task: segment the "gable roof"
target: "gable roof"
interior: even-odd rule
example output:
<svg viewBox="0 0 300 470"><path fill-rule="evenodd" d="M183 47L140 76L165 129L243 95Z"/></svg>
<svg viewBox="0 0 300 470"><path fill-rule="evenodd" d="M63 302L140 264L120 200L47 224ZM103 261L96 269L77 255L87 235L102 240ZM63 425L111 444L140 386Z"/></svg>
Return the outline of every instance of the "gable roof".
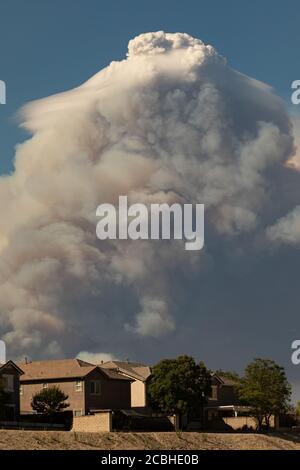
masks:
<svg viewBox="0 0 300 470"><path fill-rule="evenodd" d="M220 383L221 385L234 386L238 385L239 381L237 380L231 379L225 376L220 374L220 375L216 373L213 373L212 376L213 377L217 379Z"/></svg>
<svg viewBox="0 0 300 470"><path fill-rule="evenodd" d="M114 370L108 369L106 369L101 366L96 366L96 368L100 369L102 373L112 380L121 380L126 381L133 382L133 379L125 376L118 372Z"/></svg>
<svg viewBox="0 0 300 470"><path fill-rule="evenodd" d="M125 374L134 379L139 380L144 382L151 374L150 367L144 364L140 363L131 362L123 361L108 361L101 365L101 367L106 369L115 370L124 374Z"/></svg>
<svg viewBox="0 0 300 470"><path fill-rule="evenodd" d="M16 365L12 360L10 360L3 364L0 364L0 372L2 371L3 373L3 370L9 366L13 367L14 368L18 371L20 375L24 374L23 370Z"/></svg>
<svg viewBox="0 0 300 470"><path fill-rule="evenodd" d="M112 371L107 371L99 367L79 359L63 359L61 360L55 360L35 361L28 363L23 363L18 365L23 369L24 373L21 379L22 382L34 380L39 381L55 379L83 378L96 369L109 379L116 380L129 380L123 376Z"/></svg>

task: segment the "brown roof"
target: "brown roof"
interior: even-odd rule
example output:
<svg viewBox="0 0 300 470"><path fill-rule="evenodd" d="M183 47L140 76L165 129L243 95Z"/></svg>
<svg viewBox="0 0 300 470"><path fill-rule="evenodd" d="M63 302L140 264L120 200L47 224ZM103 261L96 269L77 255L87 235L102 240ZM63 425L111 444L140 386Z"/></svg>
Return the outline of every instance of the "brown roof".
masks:
<svg viewBox="0 0 300 470"><path fill-rule="evenodd" d="M127 377L126 377L120 373L114 370L104 368L101 366L97 366L97 368L101 370L104 374L108 376L110 379L117 380L133 381L131 378Z"/></svg>
<svg viewBox="0 0 300 470"><path fill-rule="evenodd" d="M6 368L7 366L11 366L15 368L19 373L21 375L23 374L23 370L16 365L13 361L10 360L5 363L4 364L0 363L0 370Z"/></svg>
<svg viewBox="0 0 300 470"><path fill-rule="evenodd" d="M223 385L231 386L235 386L238 385L239 381L238 379L235 380L221 374L221 375L217 373L214 373L213 376L218 378L222 384Z"/></svg>
<svg viewBox="0 0 300 470"><path fill-rule="evenodd" d="M64 359L60 360L56 360L34 361L34 362L18 364L20 368L25 372L21 379L22 382L26 381L35 380L41 381L48 379L84 378L91 372L96 369L100 370L107 378L114 380L127 380L125 377L112 371L103 370L102 368L81 360L79 359Z"/></svg>
<svg viewBox="0 0 300 470"><path fill-rule="evenodd" d="M109 361L101 365L101 367L107 369L118 371L140 381L145 381L151 374L150 368L146 365L141 363L137 363L124 361Z"/></svg>

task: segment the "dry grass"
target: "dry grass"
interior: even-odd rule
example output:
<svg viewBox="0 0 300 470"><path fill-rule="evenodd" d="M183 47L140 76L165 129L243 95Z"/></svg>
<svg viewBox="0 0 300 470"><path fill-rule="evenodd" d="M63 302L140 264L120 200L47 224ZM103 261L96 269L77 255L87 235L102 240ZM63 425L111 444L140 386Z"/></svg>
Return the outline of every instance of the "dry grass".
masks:
<svg viewBox="0 0 300 470"><path fill-rule="evenodd" d="M77 449L82 450L96 449L103 450L135 450L139 449L154 450L210 450L253 450L257 449L268 450L300 450L300 442L297 442L297 438L290 435L274 436L251 434L198 433L194 432L178 433L84 433L49 431L22 431L0 430L0 450L47 450L51 449L56 450L73 450Z"/></svg>

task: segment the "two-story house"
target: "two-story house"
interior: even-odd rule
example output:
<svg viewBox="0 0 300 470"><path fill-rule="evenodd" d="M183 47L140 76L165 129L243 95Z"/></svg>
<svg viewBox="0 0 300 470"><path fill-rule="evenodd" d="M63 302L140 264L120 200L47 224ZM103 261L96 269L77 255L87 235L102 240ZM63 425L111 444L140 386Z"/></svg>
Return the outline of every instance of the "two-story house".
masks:
<svg viewBox="0 0 300 470"><path fill-rule="evenodd" d="M79 416L84 415L105 409L117 410L130 408L131 400L130 386L132 379L116 372L99 367L78 359L66 359L62 360L56 360L36 361L23 364L19 364L24 373L20 381L20 393L21 413L29 413L33 411L31 407L31 402L33 395L43 389L53 386L57 386L68 396L69 410L72 410L75 416Z"/></svg>
<svg viewBox="0 0 300 470"><path fill-rule="evenodd" d="M146 388L146 382L151 373L150 367L144 364L126 361L115 361L109 361L102 364L101 363L101 367L118 373L128 378L132 379L131 386L131 407L141 411L147 407Z"/></svg>
<svg viewBox="0 0 300 470"><path fill-rule="evenodd" d="M249 407L242 406L238 397L237 391L238 381L216 373L213 373L211 379L211 394L204 409L206 421L209 421L216 418L228 417L233 416L237 417L239 412L246 412Z"/></svg>
<svg viewBox="0 0 300 470"><path fill-rule="evenodd" d="M24 372L12 361L10 360L4 364L0 364L0 386L1 390L0 395L2 396L0 404L0 420L9 421L14 421L18 419L20 411L20 402L19 387L20 377Z"/></svg>

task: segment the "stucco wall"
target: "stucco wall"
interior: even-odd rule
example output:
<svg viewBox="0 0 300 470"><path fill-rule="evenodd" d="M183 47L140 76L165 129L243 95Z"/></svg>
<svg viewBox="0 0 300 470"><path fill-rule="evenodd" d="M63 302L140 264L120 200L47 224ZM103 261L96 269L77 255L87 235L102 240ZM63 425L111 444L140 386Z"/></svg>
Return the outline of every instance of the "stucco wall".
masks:
<svg viewBox="0 0 300 470"><path fill-rule="evenodd" d="M81 410L83 415L88 413L90 410L107 409L126 409L130 408L130 382L122 380L111 380L107 378L100 372L96 370L82 380L82 391L76 391L76 382L81 378L73 379L49 380L45 379L44 382L48 383L48 387L57 386L68 396L69 409L79 411ZM31 381L21 382L22 387L21 404L21 412L24 413L32 412L31 404L32 396L43 389L43 381L38 381ZM90 382L96 380L101 382L101 392L98 396L90 393Z"/></svg>
<svg viewBox="0 0 300 470"><path fill-rule="evenodd" d="M111 409L117 410L130 408L131 396L130 381L118 380L111 380L106 378L97 371L94 371L86 378L85 387L86 410ZM101 380L101 395L94 395L90 393L90 382L94 380Z"/></svg>
<svg viewBox="0 0 300 470"><path fill-rule="evenodd" d="M251 427L256 430L257 425L256 421L251 417L225 417L223 418L222 418L225 423L234 429L238 429L241 428L246 425L246 426ZM270 424L271 427L274 427L274 417L271 417Z"/></svg>
<svg viewBox="0 0 300 470"><path fill-rule="evenodd" d="M145 407L146 405L146 392L145 385L142 381L136 380L135 381L131 383L131 406L134 407Z"/></svg>
<svg viewBox="0 0 300 470"><path fill-rule="evenodd" d="M79 417L74 417L72 431L77 432L112 432L112 414L110 410L101 412L94 415L83 416Z"/></svg>
<svg viewBox="0 0 300 470"><path fill-rule="evenodd" d="M55 386L59 387L64 393L68 395L68 399L67 402L71 405L66 409L77 410L82 410L83 415L85 413L84 392L84 383L82 383L82 391L76 391L76 380L63 380L57 381L49 380L45 380L45 383L48 383L48 388ZM22 413L32 412L31 403L32 397L38 392L42 390L43 384L42 382L36 383L38 382L21 382L22 388L22 395L20 396L21 408Z"/></svg>

